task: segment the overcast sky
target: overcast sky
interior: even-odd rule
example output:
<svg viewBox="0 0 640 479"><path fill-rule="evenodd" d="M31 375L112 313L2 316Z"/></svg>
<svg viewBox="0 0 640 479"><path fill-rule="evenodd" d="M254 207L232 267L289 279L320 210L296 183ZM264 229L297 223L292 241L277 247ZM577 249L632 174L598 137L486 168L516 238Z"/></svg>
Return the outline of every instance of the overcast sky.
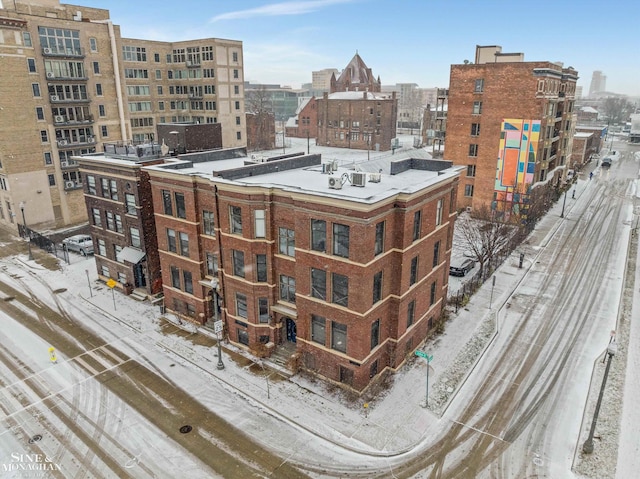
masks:
<svg viewBox="0 0 640 479"><path fill-rule="evenodd" d="M168 41L215 37L243 41L245 80L257 83L274 83L296 87L311 82L311 71L327 68L343 69L357 51L384 85L408 82L424 87L448 86L450 65L474 59L476 45L501 45L504 52L523 52L527 61L559 61L578 70L580 77L579 83L587 94L593 70L602 70L607 77L607 90L640 97L640 65L632 52L636 49L640 3L630 0L599 1L593 0L575 0L523 2L496 0L313 0L286 1L252 0L188 0L167 3L154 0L80 0L78 4L108 9L115 24L121 25L123 37Z"/></svg>

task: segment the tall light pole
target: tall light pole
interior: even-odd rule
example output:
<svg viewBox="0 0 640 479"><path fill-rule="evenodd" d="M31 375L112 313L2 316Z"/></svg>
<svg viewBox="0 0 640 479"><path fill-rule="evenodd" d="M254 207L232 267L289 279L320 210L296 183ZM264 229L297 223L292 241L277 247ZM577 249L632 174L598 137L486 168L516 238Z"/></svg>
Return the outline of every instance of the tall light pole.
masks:
<svg viewBox="0 0 640 479"><path fill-rule="evenodd" d="M24 212L25 204L23 200L19 205L22 215L24 230L25 236L26 234L28 249L28 257L29 261L34 259L32 253L30 242L30 234L28 233L26 221L25 216L25 210Z"/></svg>
<svg viewBox="0 0 640 479"><path fill-rule="evenodd" d="M607 348L608 359L605 370L593 418L588 438L583 445L583 452L586 454L590 454L594 451L593 439L597 420L603 397L606 383L612 359L617 351L617 344L615 341L611 341Z"/></svg>
<svg viewBox="0 0 640 479"><path fill-rule="evenodd" d="M217 292L218 284L218 278L212 278L211 283L213 296L214 322L214 330L216 334L217 341L218 357L217 369L221 370L225 368L224 364L222 360L221 341L221 334L223 327L222 321L219 319L218 306L218 296Z"/></svg>

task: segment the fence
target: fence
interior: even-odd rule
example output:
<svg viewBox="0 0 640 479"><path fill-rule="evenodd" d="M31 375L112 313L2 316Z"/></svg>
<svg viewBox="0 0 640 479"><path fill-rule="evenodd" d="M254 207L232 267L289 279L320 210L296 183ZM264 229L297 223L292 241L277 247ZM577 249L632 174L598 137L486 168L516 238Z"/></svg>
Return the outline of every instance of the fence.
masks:
<svg viewBox="0 0 640 479"><path fill-rule="evenodd" d="M68 264L70 264L70 259L68 251L63 247L59 245L52 239L44 235L21 224L18 224L18 233L20 237L24 238L28 237L31 245L39 248L63 260Z"/></svg>

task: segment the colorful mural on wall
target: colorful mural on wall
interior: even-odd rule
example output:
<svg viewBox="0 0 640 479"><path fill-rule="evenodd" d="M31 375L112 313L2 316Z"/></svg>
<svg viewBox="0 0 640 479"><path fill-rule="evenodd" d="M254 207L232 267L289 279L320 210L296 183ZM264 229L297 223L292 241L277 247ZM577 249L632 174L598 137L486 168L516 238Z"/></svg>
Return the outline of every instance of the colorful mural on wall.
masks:
<svg viewBox="0 0 640 479"><path fill-rule="evenodd" d="M535 164L539 141L541 124L540 120L506 119L502 122L495 182L495 195L494 210L501 211L508 215L512 213L519 214L522 207L526 202L530 185L534 182Z"/></svg>

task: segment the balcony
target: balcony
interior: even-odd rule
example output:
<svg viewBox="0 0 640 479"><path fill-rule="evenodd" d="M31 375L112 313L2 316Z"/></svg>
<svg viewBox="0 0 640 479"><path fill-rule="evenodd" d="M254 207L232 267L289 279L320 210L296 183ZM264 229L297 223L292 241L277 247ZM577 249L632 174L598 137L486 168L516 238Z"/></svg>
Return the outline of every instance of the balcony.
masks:
<svg viewBox="0 0 640 479"><path fill-rule="evenodd" d="M88 81L88 77L86 75L84 76L63 76L51 71L47 71L45 74L47 80L66 81Z"/></svg>
<svg viewBox="0 0 640 479"><path fill-rule="evenodd" d="M96 143L96 138L93 136L89 136L85 137L81 137L77 140L73 141L67 138L58 139L57 144L58 148L62 149L66 149L75 148L80 146L93 145Z"/></svg>
<svg viewBox="0 0 640 479"><path fill-rule="evenodd" d="M85 56L84 50L81 48L67 48L47 47L43 47L42 50L42 55L46 57L52 57L75 58L84 58Z"/></svg>
<svg viewBox="0 0 640 479"><path fill-rule="evenodd" d="M74 97L70 98L57 95L50 95L50 101L53 103L87 103L91 101L89 98L84 98Z"/></svg>

